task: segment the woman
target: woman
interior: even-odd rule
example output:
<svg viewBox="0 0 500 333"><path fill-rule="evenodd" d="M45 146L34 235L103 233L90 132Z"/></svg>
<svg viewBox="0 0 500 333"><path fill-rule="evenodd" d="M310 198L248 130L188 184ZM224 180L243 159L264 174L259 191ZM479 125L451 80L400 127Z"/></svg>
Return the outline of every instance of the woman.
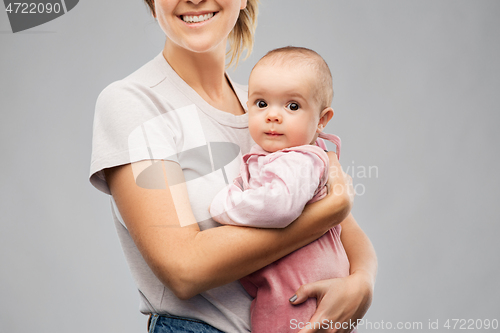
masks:
<svg viewBox="0 0 500 333"><path fill-rule="evenodd" d="M326 280L302 286L292 299L296 305L311 297L318 298L318 309L311 321L319 322L324 319L342 322L354 321L363 316L370 304L376 270L376 257L369 241L350 214L352 186L349 177L342 173L334 153L329 154L332 166L329 186L343 190L330 193L326 198L307 207L299 218L286 229L272 230L226 226L216 228L208 212L209 203L217 191L228 183L238 173L237 156L246 153L252 144L247 127L246 92L225 75L226 44L229 37L232 47L232 57L237 60L244 48L251 49L257 6L255 0L146 0L166 36L167 41L161 54L129 76L108 86L100 95L96 106L91 173L91 182L99 189L110 194L114 219L123 248L141 295L141 312L150 315L149 332L221 332L248 332L250 298L236 280L257 270L318 238L330 228L339 223L343 226L342 240L351 264L351 275L343 279ZM349 332L348 328L337 331Z"/></svg>

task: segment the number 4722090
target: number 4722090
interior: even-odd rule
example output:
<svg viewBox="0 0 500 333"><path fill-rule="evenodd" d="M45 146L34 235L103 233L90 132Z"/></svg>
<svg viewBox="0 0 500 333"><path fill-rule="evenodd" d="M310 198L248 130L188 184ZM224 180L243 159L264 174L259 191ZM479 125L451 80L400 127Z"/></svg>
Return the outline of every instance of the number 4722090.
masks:
<svg viewBox="0 0 500 333"><path fill-rule="evenodd" d="M59 13L61 10L61 5L57 2L53 4L51 3L9 3L6 8L6 12L10 14L14 12L16 15L17 13L24 14L33 14L48 13L46 14L55 13Z"/></svg>
<svg viewBox="0 0 500 333"><path fill-rule="evenodd" d="M467 319L469 320L463 319L448 319L443 326L444 328L449 329L460 329L462 330L467 329L472 330L477 329L475 330L486 329L497 329L499 325L498 319L489 320L491 319Z"/></svg>

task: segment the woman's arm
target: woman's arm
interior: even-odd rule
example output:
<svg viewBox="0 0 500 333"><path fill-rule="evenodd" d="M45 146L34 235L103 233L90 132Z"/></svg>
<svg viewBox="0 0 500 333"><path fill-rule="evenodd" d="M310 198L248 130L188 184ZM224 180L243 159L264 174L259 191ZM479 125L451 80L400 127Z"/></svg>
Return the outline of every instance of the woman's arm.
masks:
<svg viewBox="0 0 500 333"><path fill-rule="evenodd" d="M377 260L375 251L369 239L359 226L351 214L341 223L342 229L341 236L341 240L346 251L350 264L350 275L363 275L369 291L372 292L374 287L377 270Z"/></svg>
<svg viewBox="0 0 500 333"><path fill-rule="evenodd" d="M234 281L255 271L318 238L331 227L341 222L349 213L352 202L350 179L343 174L336 158L330 167L330 173L335 175L329 182L330 186L342 187L347 190L330 194L324 199L306 207L302 215L293 223L283 229L263 229L226 226L199 231L191 211L184 182L174 182L178 185L170 187L167 183L172 176L177 177L182 174L179 165L173 162L163 162L164 177L153 180L164 182L164 189L145 189L136 184L132 164L105 169L106 179L117 206L131 236L145 260L157 277L181 299L187 299L203 291Z"/></svg>

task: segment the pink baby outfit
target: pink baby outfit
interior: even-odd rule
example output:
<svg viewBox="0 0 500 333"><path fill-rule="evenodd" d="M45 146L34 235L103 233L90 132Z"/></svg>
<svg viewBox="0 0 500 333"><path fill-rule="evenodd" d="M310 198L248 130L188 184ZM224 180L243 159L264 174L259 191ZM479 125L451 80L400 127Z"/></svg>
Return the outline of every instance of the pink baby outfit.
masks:
<svg viewBox="0 0 500 333"><path fill-rule="evenodd" d="M217 222L224 224L266 228L283 228L296 219L302 212L305 205L321 199L326 195L326 183L328 179L329 160L325 152L326 146L322 139L317 139L317 146L306 145L284 149L273 153L266 152L258 145L253 146L250 152L244 156L239 175L234 182L216 195L210 207L210 213ZM252 333L275 333L296 332L307 324L316 309L316 300L312 298L299 305L291 305L288 300L302 284L333 278L349 276L349 262L340 238L341 226L337 225L320 238L273 263L241 279L242 285L254 299L251 306L251 315ZM337 153L340 153L340 140L336 136L324 134L320 136L330 140L337 145Z"/></svg>

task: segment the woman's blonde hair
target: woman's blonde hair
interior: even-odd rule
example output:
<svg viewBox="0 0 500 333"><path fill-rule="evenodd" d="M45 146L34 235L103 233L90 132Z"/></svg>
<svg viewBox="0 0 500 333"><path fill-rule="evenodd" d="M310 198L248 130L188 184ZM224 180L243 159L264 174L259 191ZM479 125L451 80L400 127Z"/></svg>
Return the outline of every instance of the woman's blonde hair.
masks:
<svg viewBox="0 0 500 333"><path fill-rule="evenodd" d="M258 5L259 0L247 0L246 8L240 11L238 19L228 38L229 40L230 48L227 54L230 59L228 66L233 64L237 65L242 54L245 49L247 50L245 58L249 56L252 50L254 41L254 35L257 23ZM154 4L154 0L144 0L149 7L153 15L155 16Z"/></svg>

